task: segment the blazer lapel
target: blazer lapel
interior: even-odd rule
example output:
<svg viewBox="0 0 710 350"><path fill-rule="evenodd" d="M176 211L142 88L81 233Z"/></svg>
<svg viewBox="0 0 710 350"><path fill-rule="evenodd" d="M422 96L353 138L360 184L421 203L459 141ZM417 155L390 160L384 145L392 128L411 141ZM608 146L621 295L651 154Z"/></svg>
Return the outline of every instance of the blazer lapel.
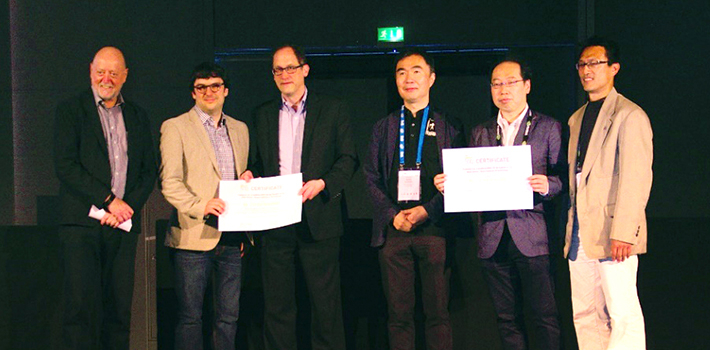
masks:
<svg viewBox="0 0 710 350"><path fill-rule="evenodd" d="M439 153L445 148L448 137L447 132L446 126L440 114L435 112L430 109L431 116L428 118L433 121L436 134L436 139ZM443 164L443 157L439 157L440 159L440 163ZM429 123L429 121L426 122Z"/></svg>
<svg viewBox="0 0 710 350"><path fill-rule="evenodd" d="M302 173L304 169L304 165L308 164L307 160L311 149L311 141L313 137L314 130L317 124L321 114L321 105L318 100L316 95L310 93L306 101L306 113L302 146L301 167Z"/></svg>
<svg viewBox="0 0 710 350"><path fill-rule="evenodd" d="M127 141L127 154L129 163L128 170L129 171L131 170L130 163L132 156L133 148L138 146L140 140L137 139L137 132L135 132L136 128L138 127L135 112L133 108L127 108L125 101L122 107L122 112L124 123Z"/></svg>
<svg viewBox="0 0 710 350"><path fill-rule="evenodd" d="M569 179L575 179L576 173L577 147L579 140L579 136L581 128L582 119L587 106L586 104L583 108L573 114L568 123L570 130L570 136L568 146L568 153L569 175ZM576 181L571 181L570 186L570 190L571 194L574 194L576 189Z"/></svg>
<svg viewBox="0 0 710 350"><path fill-rule="evenodd" d="M273 160L263 164L265 176L269 176L280 175L279 141L280 127L279 118L281 103L281 98L275 100L269 111L267 112L266 121L267 128L266 132L267 138L266 142L268 149L262 151L267 155L263 158ZM269 169L270 166L274 166L276 168Z"/></svg>
<svg viewBox="0 0 710 350"><path fill-rule="evenodd" d="M516 135L513 145L522 145L522 143L527 126L527 119L529 115L530 117L531 125L528 134L528 145L529 143L529 139L536 124L537 119L535 114L532 110L528 109L528 113L522 117L523 119L521 122L518 132Z"/></svg>
<svg viewBox="0 0 710 350"><path fill-rule="evenodd" d="M482 146L491 147L497 146L497 139L496 141L497 134L497 130L498 126L497 121L497 116L485 129L487 134L486 136L488 143Z"/></svg>
<svg viewBox="0 0 710 350"><path fill-rule="evenodd" d="M613 122L613 118L615 113L616 97L615 89L607 97L604 102L597 118L588 147L581 173L581 178L586 179L590 172L601 150L602 145L607 136ZM585 181L580 181L580 187L584 182Z"/></svg>
<svg viewBox="0 0 710 350"><path fill-rule="evenodd" d="M399 131L399 113L396 117L388 118L387 123L387 132L385 140L385 146L387 151L385 155L385 163L383 164L383 168L388 175L392 168L392 163L396 156L398 159L399 155L397 149L399 142Z"/></svg>
<svg viewBox="0 0 710 350"><path fill-rule="evenodd" d="M204 148L209 157L215 171L221 177L221 175L214 150L208 136L203 124L196 112L192 108L189 112L189 118L193 125L193 129L200 143Z"/></svg>
<svg viewBox="0 0 710 350"><path fill-rule="evenodd" d="M84 106L90 127L94 134L97 139L97 141L101 147L99 147L108 160L108 143L104 134L100 118L96 104L94 100L93 94L92 90L89 90L85 97L84 102Z"/></svg>
<svg viewBox="0 0 710 350"><path fill-rule="evenodd" d="M236 174L237 178L245 169L242 169L239 161L237 157L247 151L244 148L245 143L241 142L241 136L238 131L234 122L229 119L225 119L225 125L227 126L229 138L231 143L232 148Z"/></svg>

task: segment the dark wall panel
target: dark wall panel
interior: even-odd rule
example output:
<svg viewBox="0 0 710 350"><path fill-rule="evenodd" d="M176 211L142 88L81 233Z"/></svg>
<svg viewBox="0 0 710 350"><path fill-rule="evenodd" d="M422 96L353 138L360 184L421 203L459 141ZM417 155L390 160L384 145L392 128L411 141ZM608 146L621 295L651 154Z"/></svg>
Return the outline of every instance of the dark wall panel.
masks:
<svg viewBox="0 0 710 350"><path fill-rule="evenodd" d="M0 214L0 225L7 225L12 224L13 220L14 200L14 185L13 142L11 78L11 47L9 1L0 1L0 185Z"/></svg>
<svg viewBox="0 0 710 350"><path fill-rule="evenodd" d="M404 0L388 1L310 1L297 3L284 1L252 2L215 0L216 18L215 47L222 48L270 47L286 42L294 42L304 46L328 46L375 45L377 27L390 26L404 26L406 43L423 44L438 44L479 43L483 44L520 43L531 44L569 42L576 40L576 30L577 2L572 0L524 2L512 0L498 1L408 1Z"/></svg>
<svg viewBox="0 0 710 350"><path fill-rule="evenodd" d="M640 105L648 114L654 130L654 183L648 210L649 216L664 217L710 217L710 187L707 182L710 165L707 142L710 131L710 111L707 107L708 95L706 84L710 79L710 71L707 67L707 58L710 53L707 43L710 36L710 1L693 1L680 6L658 1L622 1L598 0L596 8L596 30L598 34L616 38L622 48L621 69L615 81L618 91Z"/></svg>
<svg viewBox="0 0 710 350"><path fill-rule="evenodd" d="M56 195L58 187L52 164L52 139L54 110L58 102L89 87L89 64L95 52L102 46L113 45L122 49L127 59L129 75L123 91L126 97L134 100L148 110L153 123L153 132L155 136L162 120L187 110L193 104L186 87L190 71L197 62L213 59L211 1L172 3L168 7L161 3L121 2L66 3L43 1L14 1L11 10L14 25L12 35L13 80L12 97L14 101L13 120L15 136L15 180L18 190L15 196L14 222L18 224L32 224L36 222L36 197L40 195Z"/></svg>

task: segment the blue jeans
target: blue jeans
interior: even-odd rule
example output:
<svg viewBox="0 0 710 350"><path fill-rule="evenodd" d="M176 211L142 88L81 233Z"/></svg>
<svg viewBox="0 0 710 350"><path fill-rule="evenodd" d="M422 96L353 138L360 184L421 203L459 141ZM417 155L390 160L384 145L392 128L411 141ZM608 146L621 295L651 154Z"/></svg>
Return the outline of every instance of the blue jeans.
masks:
<svg viewBox="0 0 710 350"><path fill-rule="evenodd" d="M181 349L198 350L203 348L202 329L202 314L205 291L212 272L214 272L215 323L213 329L211 341L214 349L234 349L238 316L241 279L241 253L239 247L223 246L219 245L210 251L194 251L174 249L175 284L178 306L178 320L175 337L175 349Z"/></svg>
<svg viewBox="0 0 710 350"><path fill-rule="evenodd" d="M579 235L579 223L576 208L575 206L572 235L571 238L570 249L568 253L568 260L573 261L577 260L578 251L581 244L581 239ZM613 260L610 258L606 258L602 259L599 259L600 262L611 261Z"/></svg>

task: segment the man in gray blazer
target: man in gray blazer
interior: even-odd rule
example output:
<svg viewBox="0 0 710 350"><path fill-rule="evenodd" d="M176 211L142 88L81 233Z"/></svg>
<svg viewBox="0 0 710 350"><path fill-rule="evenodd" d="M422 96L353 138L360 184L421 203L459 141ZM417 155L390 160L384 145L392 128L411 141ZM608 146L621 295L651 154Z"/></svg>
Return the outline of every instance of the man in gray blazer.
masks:
<svg viewBox="0 0 710 350"><path fill-rule="evenodd" d="M196 104L189 112L163 122L161 129L161 146L162 163L160 171L163 195L175 209L170 217L170 230L166 238L166 245L172 248L175 270L175 286L178 304L178 319L175 344L176 349L202 349L202 309L205 291L211 274L215 275L215 320L212 343L214 349L234 349L237 325L241 274L241 261L240 238L235 232L221 232L216 229L217 217L225 211L225 202L218 197L219 180L235 180L246 169L249 150L249 137L246 125L224 114L222 110L225 99L229 92L229 80L223 68L213 63L203 63L195 68L192 74L190 89Z"/></svg>
<svg viewBox="0 0 710 350"><path fill-rule="evenodd" d="M645 349L644 321L636 286L638 263L638 255L646 252L647 233L645 211L651 188L653 151L651 126L647 115L641 108L617 92L614 87L614 79L620 68L618 46L613 42L595 36L585 44L576 65L582 85L590 100L570 117L569 171L571 203L565 241L565 253L569 259L574 322L580 349Z"/></svg>
<svg viewBox="0 0 710 350"><path fill-rule="evenodd" d="M469 147L485 147L531 145L533 174L528 180L535 193L533 209L483 212L480 216L478 256L482 262L484 278L487 282L497 315L498 326L504 350L528 349L522 312L524 301L530 308L535 334L540 347L546 349L560 349L560 332L549 259L550 248L546 220L546 203L564 191L562 178L566 164L562 146L561 125L557 120L532 110L527 106L527 96L531 90L531 79L529 67L520 60L509 58L496 65L491 73L491 93L494 104L499 108L497 117L473 128ZM442 191L444 176L438 175L434 181Z"/></svg>

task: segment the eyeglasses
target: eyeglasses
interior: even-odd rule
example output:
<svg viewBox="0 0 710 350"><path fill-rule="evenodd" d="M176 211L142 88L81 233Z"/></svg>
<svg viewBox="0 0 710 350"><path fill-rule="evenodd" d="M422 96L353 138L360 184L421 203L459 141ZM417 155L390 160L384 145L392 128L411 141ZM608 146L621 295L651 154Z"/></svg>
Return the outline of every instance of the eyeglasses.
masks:
<svg viewBox="0 0 710 350"><path fill-rule="evenodd" d="M117 79L121 74L120 72L113 71L99 70L95 70L95 73L98 77L102 78L106 75L113 79Z"/></svg>
<svg viewBox="0 0 710 350"><path fill-rule="evenodd" d="M588 66L591 69L595 69L598 65L602 64L606 64L609 62L608 60L604 61L594 60L590 60L592 61L585 62L581 62L581 61L575 64L576 69L581 70Z"/></svg>
<svg viewBox="0 0 710 350"><path fill-rule="evenodd" d="M194 88L196 91L203 94L206 93L208 87L210 88L211 92L216 92L220 91L220 90L224 84L225 83L213 83L215 84L207 85L195 85Z"/></svg>
<svg viewBox="0 0 710 350"><path fill-rule="evenodd" d="M301 64L297 66L278 67L273 68L272 70L272 74L276 76L282 75L284 71L285 72L289 74L293 74L297 71L296 70L304 66L304 64Z"/></svg>
<svg viewBox="0 0 710 350"><path fill-rule="evenodd" d="M492 83L490 85L492 89L500 89L503 87L511 87L520 82L524 80L523 79L519 79L519 80L510 81L506 82Z"/></svg>

